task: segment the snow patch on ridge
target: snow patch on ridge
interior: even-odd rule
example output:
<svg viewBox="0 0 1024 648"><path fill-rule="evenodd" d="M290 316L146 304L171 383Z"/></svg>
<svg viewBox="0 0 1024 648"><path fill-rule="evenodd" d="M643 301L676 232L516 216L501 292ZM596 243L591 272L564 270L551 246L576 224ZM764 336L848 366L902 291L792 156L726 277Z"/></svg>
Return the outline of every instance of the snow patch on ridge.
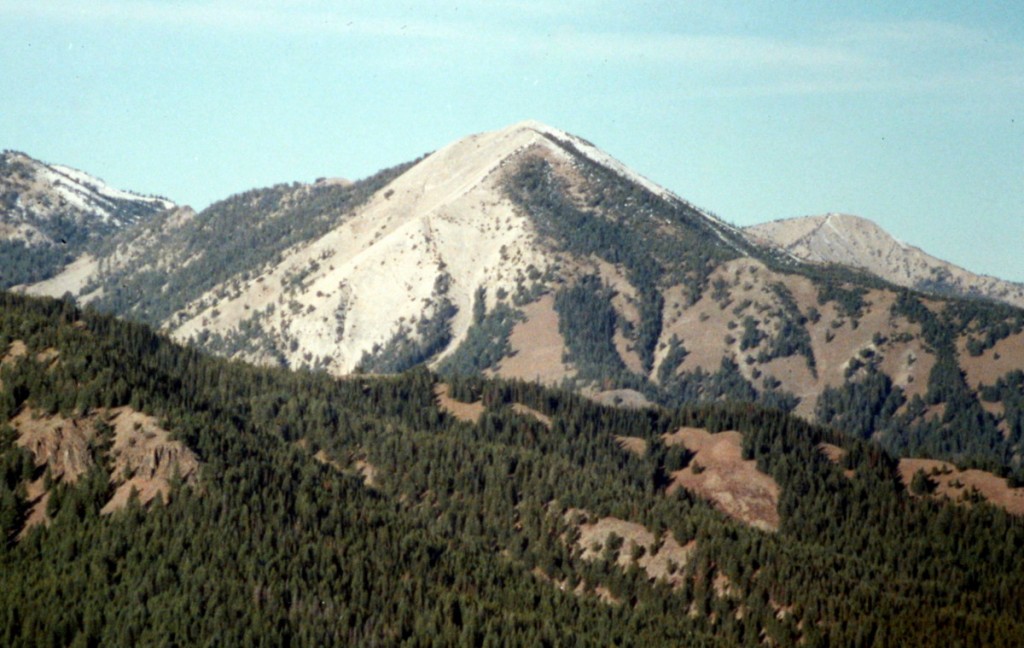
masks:
<svg viewBox="0 0 1024 648"><path fill-rule="evenodd" d="M163 198L141 195L111 187L100 179L78 170L62 165L48 165L15 150L2 153L4 162L12 164L13 172L0 177L0 188L18 195L12 208L5 209L0 215L8 229L20 222L28 222L35 231L38 221L56 216L78 219L85 217L89 220L108 225L123 226L132 223L138 216L124 210L126 202L147 207L142 211L173 208L176 204ZM40 235L37 242L47 239Z"/></svg>
<svg viewBox="0 0 1024 648"><path fill-rule="evenodd" d="M70 179L76 183L90 189L103 196L112 199L156 204L165 209L169 209L175 206L173 202L162 198L151 196L145 196L132 192L121 190L106 184L103 180L89 174L64 165L50 165L50 168Z"/></svg>

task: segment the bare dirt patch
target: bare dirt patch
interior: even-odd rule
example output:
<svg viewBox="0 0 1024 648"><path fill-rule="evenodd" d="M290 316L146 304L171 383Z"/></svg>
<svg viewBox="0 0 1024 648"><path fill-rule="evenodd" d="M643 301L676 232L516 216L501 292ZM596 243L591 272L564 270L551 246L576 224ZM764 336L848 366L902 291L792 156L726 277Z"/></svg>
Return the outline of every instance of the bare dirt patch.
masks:
<svg viewBox="0 0 1024 648"><path fill-rule="evenodd" d="M114 427L114 442L110 452L113 461L111 482L119 484L111 500L101 509L101 513L109 513L124 507L134 490L141 504L147 504L159 494L164 500L168 499L172 482L176 477L188 483L194 483L198 476L199 462L195 454L180 441L172 440L168 431L160 426L155 418L127 407L121 407L109 411L107 423Z"/></svg>
<svg viewBox="0 0 1024 648"><path fill-rule="evenodd" d="M983 409L997 418L1002 419L1005 415L1005 403L1000 401L998 402L990 402L983 400L979 400L980 404Z"/></svg>
<svg viewBox="0 0 1024 648"><path fill-rule="evenodd" d="M944 417L947 403L939 403L927 406L921 416L922 419L926 421L941 421Z"/></svg>
<svg viewBox="0 0 1024 648"><path fill-rule="evenodd" d="M731 431L712 434L699 428L684 428L663 437L667 445L682 444L696 454L687 467L672 474L672 481L667 490L670 494L681 487L711 501L724 513L751 526L767 531L777 531L779 524L778 503L780 488L771 477L757 470L755 460L742 460L742 437L739 432Z"/></svg>
<svg viewBox="0 0 1024 648"><path fill-rule="evenodd" d="M625 570L635 562L653 579L662 578L674 587L682 583L682 569L689 561L696 547L695 540L681 546L670 532L665 532L661 539L656 541L654 534L642 525L613 517L602 518L592 522L585 521L586 512L570 509L565 515L567 520L571 522L575 520L580 533L576 543L582 551L581 558L585 560L596 560L602 557L608 557L606 551L617 553L615 563ZM617 549L609 549L609 542L616 538L615 543L620 545Z"/></svg>
<svg viewBox="0 0 1024 648"><path fill-rule="evenodd" d="M85 417L74 418L45 414L27 406L9 422L17 433L16 444L32 452L37 467L46 467L54 480L72 484L95 465L95 443L99 441L98 425L108 424L113 430L111 447L103 459L111 475L111 483L116 486L114 493L100 513L109 513L125 506L134 492L143 505L160 495L166 499L169 495L171 483L176 477L193 484L198 476L199 462L194 453L180 442L169 438L169 433L159 425L155 418L125 407L108 410L98 410ZM32 507L26 527L44 522L47 495L41 479L29 484L28 490Z"/></svg>
<svg viewBox="0 0 1024 648"><path fill-rule="evenodd" d="M9 422L18 434L16 444L30 451L33 455L37 466L47 466L53 478L69 483L73 483L94 465L89 445L91 440L95 437L94 422L91 418L67 419L58 415L47 415L27 406Z"/></svg>
<svg viewBox="0 0 1024 648"><path fill-rule="evenodd" d="M846 450L833 444L823 442L818 445L818 449L834 464L839 465L848 452Z"/></svg>
<svg viewBox="0 0 1024 648"><path fill-rule="evenodd" d="M39 364L46 365L52 364L58 358L60 354L58 350L52 347L43 350L36 355L36 360Z"/></svg>
<svg viewBox="0 0 1024 648"><path fill-rule="evenodd" d="M552 426L552 421L550 417L528 406L518 403L512 404L512 410L519 414L532 417L540 422L550 430Z"/></svg>
<svg viewBox="0 0 1024 648"><path fill-rule="evenodd" d="M340 462L333 458L324 450L320 449L312 456L315 460L322 464L329 466L339 473L357 475L367 487L374 488L378 487L378 468L362 457L356 458L350 457L350 469L346 469ZM304 439L299 441L304 442L302 445L303 449L308 449L308 441Z"/></svg>
<svg viewBox="0 0 1024 648"><path fill-rule="evenodd" d="M1007 484L1007 480L988 472L974 469L960 471L952 464L938 460L909 458L899 460L899 473L904 485L909 489L915 473L921 469L936 485L932 497L942 497L961 502L970 500L973 491L991 504L999 507L1014 515L1024 515L1024 489L1013 489Z"/></svg>
<svg viewBox="0 0 1024 648"><path fill-rule="evenodd" d="M600 404L608 406L630 408L640 408L654 406L642 393L635 390L629 389L617 389L613 390L597 391L587 389L582 391L582 395L587 397Z"/></svg>
<svg viewBox="0 0 1024 648"><path fill-rule="evenodd" d="M373 488L377 487L378 483L378 471L377 467L365 460L360 459L355 461L353 465L358 473L362 476L363 481L366 486Z"/></svg>
<svg viewBox="0 0 1024 648"><path fill-rule="evenodd" d="M833 444L823 442L818 445L818 449L826 456L831 463L838 466L842 466L842 461L847 454L846 450ZM843 472L847 478L852 478L856 472L850 469L844 469Z"/></svg>
<svg viewBox="0 0 1024 648"><path fill-rule="evenodd" d="M443 383L436 386L434 392L438 399L438 403L442 410L459 420L465 422L474 423L478 420L485 410L482 402L478 401L471 403L465 403L454 399L449 396L449 385Z"/></svg>
<svg viewBox="0 0 1024 648"><path fill-rule="evenodd" d="M618 435L614 437L616 441L622 449L642 457L646 455L648 448L648 442L644 439L639 437L625 436L620 436Z"/></svg>
<svg viewBox="0 0 1024 648"><path fill-rule="evenodd" d="M25 356L28 351L26 344L21 340L13 340L10 344L1 358L0 356L0 366L12 364L20 358Z"/></svg>
<svg viewBox="0 0 1024 648"><path fill-rule="evenodd" d="M323 449L319 449L313 456L314 459L320 463L327 465L340 472L344 470L343 466L338 462L330 457ZM305 450L308 446L308 441L301 446ZM299 441L306 441L305 438Z"/></svg>

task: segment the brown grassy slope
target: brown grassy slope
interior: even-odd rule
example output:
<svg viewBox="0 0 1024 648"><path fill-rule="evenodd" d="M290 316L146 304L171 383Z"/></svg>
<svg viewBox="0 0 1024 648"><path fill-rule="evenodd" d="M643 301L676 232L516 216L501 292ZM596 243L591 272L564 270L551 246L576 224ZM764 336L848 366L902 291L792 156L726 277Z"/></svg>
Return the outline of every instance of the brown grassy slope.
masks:
<svg viewBox="0 0 1024 648"><path fill-rule="evenodd" d="M1024 369L1024 333L1012 335L996 343L994 347L985 351L979 356L971 356L966 347L969 336L962 336L958 341L958 350L962 368L964 369L969 386L976 388L983 384L992 385L1001 377L1011 371Z"/></svg>
<svg viewBox="0 0 1024 648"><path fill-rule="evenodd" d="M845 317L834 302L819 303L819 288L804 276L775 273L758 260L741 258L723 264L711 274L708 290L693 305L686 305L683 292L678 288L666 290L661 342L656 357L655 375L667 352L668 342L674 334L689 352L677 372L718 371L723 357L734 358L745 378L760 389L766 377L770 376L782 382L780 388L801 398L795 413L811 419L819 395L824 389L841 385L848 379L847 370L852 361L864 361L866 353L877 359L879 368L910 396L926 391L928 375L934 363L934 356L924 347L919 326L891 313L895 295L890 291L872 290L865 295L866 306L858 318ZM771 287L776 284L782 284L792 296L801 316L809 321L817 311L817 324L810 320L806 325L815 361L816 376L801 354L761 362L758 357L778 335L783 320L777 314L784 304ZM742 349L743 323L748 316L758 320L757 328L765 337L754 347Z"/></svg>
<svg viewBox="0 0 1024 648"><path fill-rule="evenodd" d="M667 445L682 444L696 453L687 467L671 474L672 482L666 492L671 493L680 488L684 488L710 501L724 513L747 524L766 531L777 531L780 522L778 508L780 488L773 478L757 470L756 461L742 459L742 434L734 431L712 434L702 429L685 427L663 437Z"/></svg>
<svg viewBox="0 0 1024 648"><path fill-rule="evenodd" d="M1006 480L989 472L974 469L960 470L948 462L928 459L909 459L899 460L899 473L904 484L909 490L914 474L919 470L923 470L937 485L931 497L946 498L956 501L964 501L969 498L973 488L986 501L1015 515L1024 515L1024 489L1011 489Z"/></svg>
<svg viewBox="0 0 1024 648"><path fill-rule="evenodd" d="M440 384L435 387L434 393L438 400L438 404L442 410L459 420L464 422L475 423L486 409L480 400L473 403L466 403L456 400L449 396L449 386L446 384Z"/></svg>
<svg viewBox="0 0 1024 648"><path fill-rule="evenodd" d="M522 310L525 319L515 325L509 339L512 355L502 360L496 374L505 378L529 380L548 385L554 385L575 374L575 370L563 361L567 351L564 341L559 333L558 316L554 308L554 297L550 294L542 297L537 301L527 305Z"/></svg>

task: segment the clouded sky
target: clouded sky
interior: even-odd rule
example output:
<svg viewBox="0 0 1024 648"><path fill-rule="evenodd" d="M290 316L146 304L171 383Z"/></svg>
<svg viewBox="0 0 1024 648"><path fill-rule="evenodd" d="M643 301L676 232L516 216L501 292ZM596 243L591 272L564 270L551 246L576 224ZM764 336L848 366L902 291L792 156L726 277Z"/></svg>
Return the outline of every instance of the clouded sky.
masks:
<svg viewBox="0 0 1024 648"><path fill-rule="evenodd" d="M83 169L121 188L162 195L197 208L250 187L328 176L360 178L473 133L532 118L585 137L649 178L737 225L833 211L870 217L899 238L973 270L1024 282L1024 4L1017 2L608 2L511 0L491 2L338 2L238 0L0 0L0 147Z"/></svg>

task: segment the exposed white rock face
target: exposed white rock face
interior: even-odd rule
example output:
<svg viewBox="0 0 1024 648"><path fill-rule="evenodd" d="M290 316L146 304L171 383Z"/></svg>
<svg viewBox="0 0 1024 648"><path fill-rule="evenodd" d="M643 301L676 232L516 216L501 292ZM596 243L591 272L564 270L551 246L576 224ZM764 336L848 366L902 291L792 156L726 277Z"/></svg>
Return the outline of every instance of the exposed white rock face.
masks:
<svg viewBox="0 0 1024 648"><path fill-rule="evenodd" d="M863 269L894 284L918 289L962 296L981 297L1003 301L1024 308L1024 285L976 274L930 255L917 248L900 242L872 221L857 216L842 214L823 215L780 220L749 227L745 230L749 238L756 243L774 246L801 260L819 263L836 263Z"/></svg>
<svg viewBox="0 0 1024 648"><path fill-rule="evenodd" d="M553 259L537 241L531 221L515 210L500 188L502 165L528 151L564 164L572 163L571 156L544 135L546 131L531 124L521 124L500 131L472 136L436 151L379 192L351 218L325 236L290 250L281 262L248 282L236 297L213 304L210 294L186 310L189 314L171 330L174 336L185 340L206 330L228 336L238 323L257 313L263 331L297 343L282 349L290 364L300 365L312 358L331 358L331 372L349 373L375 344L383 345L402 329L409 330L444 297L458 309L451 323L453 350L471 324L473 298L477 288L484 285L492 296L501 289L514 293L518 280L549 267ZM442 295L438 290L439 276L447 286Z"/></svg>
<svg viewBox="0 0 1024 648"><path fill-rule="evenodd" d="M745 352L720 332L739 316L721 305L730 299L782 313L790 306L772 297L774 283L784 284L797 304L817 303L816 289L806 278L775 273L759 261L758 245L770 244L803 261L840 263L864 268L898 284L1006 298L1017 285L976 277L897 241L868 220L838 214L764 224L741 232L629 169L587 141L538 122L530 121L459 140L412 164L380 177L351 202L313 202L313 211L288 210L324 187L344 182L327 180L251 191L252 197L225 201L233 211L195 213L185 208L167 210L119 236L96 257L82 256L55 277L27 288L31 292L56 295L69 291L83 303L128 295L117 307L132 316L137 305L164 291L177 299L149 320L180 340L194 339L210 351L251 361L323 368L337 375L349 374L372 355L367 371L394 371L422 361L440 363L465 341L475 315L492 312L499 301L516 306L518 319L501 361L491 360L490 370L516 377L571 376L574 372L551 296L583 276L597 274L614 290L611 306L622 319L612 342L627 368L655 379L675 337L686 343L687 358L671 371L716 371L724 358ZM555 238L540 206L531 216L520 192L537 178L530 173L550 173L557 177L544 191L564 191L561 197L591 215L602 215L609 186L630 197L606 214L638 228L638 236L670 237L682 252L689 245L726 245L741 258L710 278L731 286L727 300L692 292L690 285L659 286L663 299L659 338L642 348L653 354L645 368L636 333L642 326L639 295L626 268ZM214 232L222 243L239 228L269 224L295 224L296 238L278 238L287 228L274 229L273 241L285 241L270 254L230 257L244 261L204 282L196 280L193 263L216 273L221 267L206 261L219 250L205 241L205 232ZM811 407L817 389L831 379L823 364L816 377L801 356L786 365L782 384ZM812 338L815 356L841 348L859 349L863 340L839 341L819 348ZM783 324L760 314L763 335L777 335ZM750 381L762 370L755 357L738 369ZM131 292L115 279L145 278L142 289ZM301 229L311 212L324 217L320 229ZM662 209L646 209L650 191ZM548 163L525 168L521 164L539 158ZM646 198L630 203L637 187ZM481 293L487 296L482 308L473 306ZM66 176L88 183L79 173ZM402 362L384 362L396 354Z"/></svg>

